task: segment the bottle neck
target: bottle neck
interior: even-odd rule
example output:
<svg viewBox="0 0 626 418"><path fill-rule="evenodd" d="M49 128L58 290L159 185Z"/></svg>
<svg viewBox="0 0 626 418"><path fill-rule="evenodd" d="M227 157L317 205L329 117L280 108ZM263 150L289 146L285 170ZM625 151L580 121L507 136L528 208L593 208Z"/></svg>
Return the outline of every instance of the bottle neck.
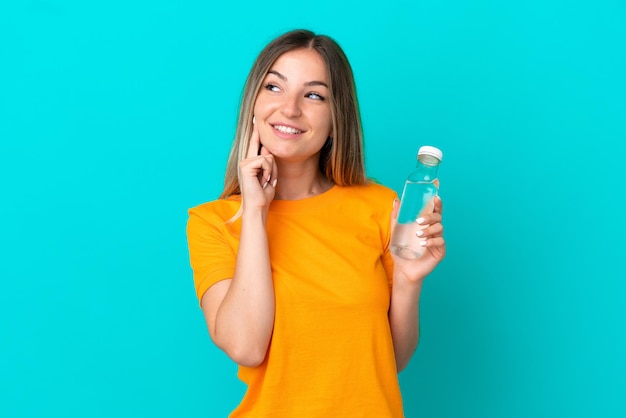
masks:
<svg viewBox="0 0 626 418"><path fill-rule="evenodd" d="M431 167L431 166L438 167L441 161L438 158L431 155L426 154L422 154L417 157L418 164L423 164L423 165Z"/></svg>
<svg viewBox="0 0 626 418"><path fill-rule="evenodd" d="M428 155L419 155L417 160L416 169L414 175L418 177L422 180L429 181L436 179L438 168L439 168L440 160L432 156Z"/></svg>

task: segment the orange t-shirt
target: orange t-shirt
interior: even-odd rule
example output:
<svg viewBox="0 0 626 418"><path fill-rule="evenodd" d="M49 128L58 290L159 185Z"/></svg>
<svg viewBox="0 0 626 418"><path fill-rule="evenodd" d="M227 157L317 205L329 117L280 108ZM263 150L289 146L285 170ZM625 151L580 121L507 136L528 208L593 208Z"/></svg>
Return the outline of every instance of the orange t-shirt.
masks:
<svg viewBox="0 0 626 418"><path fill-rule="evenodd" d="M388 248L390 236L390 215L395 192L383 186L371 183L366 186L335 187L317 196L296 201L274 200L270 205L266 224L275 294L275 314L273 334L265 360L260 366L252 368L239 366L239 378L248 385L245 397L230 417L288 417L396 418L404 417L388 316L393 263ZM191 262L198 299L213 283L233 277L241 222L227 223L239 208L240 199L235 197L206 203L190 209L187 230Z"/></svg>

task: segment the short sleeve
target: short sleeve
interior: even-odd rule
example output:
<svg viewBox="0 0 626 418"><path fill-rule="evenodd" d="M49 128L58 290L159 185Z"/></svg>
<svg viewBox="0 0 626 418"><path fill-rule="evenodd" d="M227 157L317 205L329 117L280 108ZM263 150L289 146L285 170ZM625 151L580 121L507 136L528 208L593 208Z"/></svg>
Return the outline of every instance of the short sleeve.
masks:
<svg viewBox="0 0 626 418"><path fill-rule="evenodd" d="M214 213L196 208L191 208L189 214L187 225L187 236L191 267L193 271L193 278L197 297L200 302L204 294L211 286L219 281L232 278L234 274L236 258L236 251L233 247L233 243L227 227L227 223Z"/></svg>
<svg viewBox="0 0 626 418"><path fill-rule="evenodd" d="M389 248L386 248L384 253L383 254L381 259L383 266L388 278L389 286L390 288L393 287L393 272L394 264Z"/></svg>
<svg viewBox="0 0 626 418"><path fill-rule="evenodd" d="M381 219L381 226L383 233L383 253L381 257L381 261L388 278L390 289L393 285L393 276L394 262L390 251L391 231L391 222L390 222L393 203L394 199L398 198L397 194L393 190L388 197L384 199L385 203L384 203L386 209L383 212L384 214Z"/></svg>

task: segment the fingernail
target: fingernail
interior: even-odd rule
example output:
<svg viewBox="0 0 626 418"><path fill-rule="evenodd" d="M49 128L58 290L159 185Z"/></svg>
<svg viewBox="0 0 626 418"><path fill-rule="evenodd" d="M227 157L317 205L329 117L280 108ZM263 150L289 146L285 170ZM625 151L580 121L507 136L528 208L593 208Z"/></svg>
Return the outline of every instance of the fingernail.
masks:
<svg viewBox="0 0 626 418"><path fill-rule="evenodd" d="M416 233L417 236L419 237L424 235L424 231L422 230L418 230Z"/></svg>
<svg viewBox="0 0 626 418"><path fill-rule="evenodd" d="M419 218L415 221L419 224L420 224L424 223L425 219L422 217Z"/></svg>
<svg viewBox="0 0 626 418"><path fill-rule="evenodd" d="M268 180L263 184L262 189L265 189L269 183L269 180Z"/></svg>
<svg viewBox="0 0 626 418"><path fill-rule="evenodd" d="M254 115L252 120L253 126L256 122L256 118Z"/></svg>
<svg viewBox="0 0 626 418"><path fill-rule="evenodd" d="M392 203L392 208L394 208L396 204L396 203L398 200L399 199L394 199Z"/></svg>
<svg viewBox="0 0 626 418"><path fill-rule="evenodd" d="M274 180L272 184L273 187L276 187L277 182L277 178L275 179Z"/></svg>
<svg viewBox="0 0 626 418"><path fill-rule="evenodd" d="M420 246L425 246L427 245L427 241L424 239L423 241L422 239L419 243Z"/></svg>

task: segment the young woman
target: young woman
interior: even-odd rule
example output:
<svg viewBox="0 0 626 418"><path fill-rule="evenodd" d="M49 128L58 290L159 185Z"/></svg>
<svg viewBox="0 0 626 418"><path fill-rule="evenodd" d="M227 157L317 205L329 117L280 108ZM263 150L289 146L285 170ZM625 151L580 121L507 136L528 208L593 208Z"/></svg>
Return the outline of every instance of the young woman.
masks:
<svg viewBox="0 0 626 418"><path fill-rule="evenodd" d="M389 241L398 206L395 192L365 178L361 125L352 71L345 54L333 39L303 30L289 32L272 41L259 55L246 81L235 139L227 166L224 191L219 199L190 209L187 229L190 254L196 288L212 340L239 365L239 376L249 388L232 417L403 417L397 373L406 366L417 345L419 334L419 301L423 280L445 256L440 199L436 199L434 212L423 218L425 255L417 260L403 260L389 253Z"/></svg>

